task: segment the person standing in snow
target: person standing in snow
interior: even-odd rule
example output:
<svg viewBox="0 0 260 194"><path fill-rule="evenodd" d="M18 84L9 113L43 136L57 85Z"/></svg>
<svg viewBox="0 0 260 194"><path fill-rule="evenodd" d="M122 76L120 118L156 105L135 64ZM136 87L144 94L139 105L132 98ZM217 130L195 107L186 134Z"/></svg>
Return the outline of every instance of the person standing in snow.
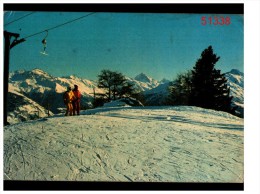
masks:
<svg viewBox="0 0 260 194"><path fill-rule="evenodd" d="M75 85L74 86L73 92L75 97L76 97L74 101L73 102L73 115L75 115L76 111L78 116L80 112L80 102L81 94L79 90L78 91L78 87L79 86Z"/></svg>
<svg viewBox="0 0 260 194"><path fill-rule="evenodd" d="M64 101L64 105L65 104L67 108L66 111L65 116L69 116L68 115L72 116L73 110L72 102L76 99L76 98L70 86L69 87L68 85L67 90L64 94L63 97Z"/></svg>

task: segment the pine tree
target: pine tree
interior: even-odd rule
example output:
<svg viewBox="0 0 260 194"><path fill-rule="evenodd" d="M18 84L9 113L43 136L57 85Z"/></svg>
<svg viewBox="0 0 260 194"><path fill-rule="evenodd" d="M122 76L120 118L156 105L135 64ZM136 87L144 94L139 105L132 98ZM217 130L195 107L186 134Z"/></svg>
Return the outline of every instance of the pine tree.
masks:
<svg viewBox="0 0 260 194"><path fill-rule="evenodd" d="M214 54L212 46L210 46L202 52L201 57L197 61L192 71L192 80L191 78L192 83L190 99L190 105L206 108L224 111L232 113L234 111L231 106L231 102L232 98L230 95L230 90L227 85L227 80L224 76L224 74L221 74L220 70L215 69L215 64L219 61L220 57Z"/></svg>
<svg viewBox="0 0 260 194"><path fill-rule="evenodd" d="M187 105L189 104L189 100L191 89L191 71L188 71L188 72L181 74L177 75L177 77L174 81L170 83L168 90L169 90L169 95L166 103L170 105Z"/></svg>

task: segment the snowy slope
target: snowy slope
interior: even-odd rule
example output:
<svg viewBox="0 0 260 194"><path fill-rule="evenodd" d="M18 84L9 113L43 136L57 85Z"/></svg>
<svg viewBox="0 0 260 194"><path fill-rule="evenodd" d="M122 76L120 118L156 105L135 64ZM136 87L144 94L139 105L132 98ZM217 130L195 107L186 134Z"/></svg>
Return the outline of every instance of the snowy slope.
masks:
<svg viewBox="0 0 260 194"><path fill-rule="evenodd" d="M169 82L169 80L165 79L160 80L162 81L158 81L150 77L143 73L141 73L134 77L136 78L134 78L126 77L129 82L133 84L137 92L144 92L144 93L153 89L156 88L161 85Z"/></svg>
<svg viewBox="0 0 260 194"><path fill-rule="evenodd" d="M147 104L151 106L161 105L165 104L167 98L169 94L168 91L169 83L171 82L167 81L164 83L163 83L152 89L144 92L145 97L146 101Z"/></svg>
<svg viewBox="0 0 260 194"><path fill-rule="evenodd" d="M226 73L225 76L226 77L228 81L227 83L230 88L230 93L233 97L232 103L239 108L237 110L242 116L244 112L244 74L238 70L234 69L230 70L232 71Z"/></svg>
<svg viewBox="0 0 260 194"><path fill-rule="evenodd" d="M134 78L126 77L128 81L129 82L133 84L137 92L141 92L150 90L156 87L160 84L159 82L149 77L142 73L138 75Z"/></svg>
<svg viewBox="0 0 260 194"><path fill-rule="evenodd" d="M63 94L66 90L67 86L71 86L73 88L75 84L78 86L82 94L82 98L81 101L82 107L92 107L91 103L93 99L94 87L96 93L103 93L103 91L97 88L97 84L95 81L91 81L86 79L82 79L75 76L63 77L55 77L50 75L42 70L38 69L35 69L31 71L18 71L10 73L9 80L9 88L14 88L14 90L20 93L38 103L42 105L42 104L51 103L51 109L54 113L58 113L59 108L64 107L63 100Z"/></svg>
<svg viewBox="0 0 260 194"><path fill-rule="evenodd" d="M7 114L7 121L11 124L12 124L23 121L30 120L46 117L48 116L48 110L47 110L43 107L37 103L23 95L16 91L14 87L9 87L8 97ZM53 115L53 114L50 110L49 112L49 116Z"/></svg>
<svg viewBox="0 0 260 194"><path fill-rule="evenodd" d="M124 98L112 101L104 104L103 107L124 107L139 106L143 106L143 104L139 101L134 98L129 97L125 97L127 98Z"/></svg>
<svg viewBox="0 0 260 194"><path fill-rule="evenodd" d="M147 83L147 85L151 88L157 87L159 84L160 83L156 80L152 78L147 76L146 74L142 73L138 75L134 78L134 79L140 82Z"/></svg>
<svg viewBox="0 0 260 194"><path fill-rule="evenodd" d="M235 104L240 104L242 107L244 103L244 97L243 93L244 87L244 74L241 72L237 70L234 69L229 72L226 73L225 76L228 80L228 85L230 88L231 95L234 96L234 101L237 103Z"/></svg>
<svg viewBox="0 0 260 194"><path fill-rule="evenodd" d="M142 92L145 97L146 104L150 106L153 105L163 105L165 102L165 100L168 95L168 86L170 82L170 81L166 79L162 79L161 81L158 81L150 77L143 73L142 73L138 75L133 79L129 78L130 82L134 84L137 91Z"/></svg>
<svg viewBox="0 0 260 194"><path fill-rule="evenodd" d="M114 181L181 182L244 182L243 143L244 136L243 127L243 119L234 116L227 113L193 107L104 107L83 112L81 116L68 117L56 116L46 119L21 123L4 127L4 180L45 180Z"/></svg>

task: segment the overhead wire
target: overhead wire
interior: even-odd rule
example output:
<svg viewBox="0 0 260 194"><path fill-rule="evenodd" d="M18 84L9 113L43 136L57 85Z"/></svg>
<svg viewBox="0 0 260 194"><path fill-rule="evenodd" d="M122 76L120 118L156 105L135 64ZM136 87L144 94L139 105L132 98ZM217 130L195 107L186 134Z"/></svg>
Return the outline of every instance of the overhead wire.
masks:
<svg viewBox="0 0 260 194"><path fill-rule="evenodd" d="M35 13L36 12L32 12L30 13L25 15L21 17L10 22L6 24L3 25L6 26L18 21L26 17Z"/></svg>
<svg viewBox="0 0 260 194"><path fill-rule="evenodd" d="M53 27L49 28L33 34L27 36L22 39L27 39L29 38L45 32L48 31L58 28L65 25L76 21L89 16L94 14L97 12L92 12L88 14L72 20L66 22Z"/></svg>

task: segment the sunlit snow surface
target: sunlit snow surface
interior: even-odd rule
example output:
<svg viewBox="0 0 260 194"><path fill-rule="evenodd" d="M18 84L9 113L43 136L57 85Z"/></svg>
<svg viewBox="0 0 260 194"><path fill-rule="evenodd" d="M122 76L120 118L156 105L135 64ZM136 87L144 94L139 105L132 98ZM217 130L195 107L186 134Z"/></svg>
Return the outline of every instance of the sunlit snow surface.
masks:
<svg viewBox="0 0 260 194"><path fill-rule="evenodd" d="M243 158L244 142L243 119L231 115L227 113L193 107L106 107L85 111L79 116L66 117L58 115L44 119L16 124L4 127L4 180L59 180L104 181L189 182L244 182L244 167Z"/></svg>

